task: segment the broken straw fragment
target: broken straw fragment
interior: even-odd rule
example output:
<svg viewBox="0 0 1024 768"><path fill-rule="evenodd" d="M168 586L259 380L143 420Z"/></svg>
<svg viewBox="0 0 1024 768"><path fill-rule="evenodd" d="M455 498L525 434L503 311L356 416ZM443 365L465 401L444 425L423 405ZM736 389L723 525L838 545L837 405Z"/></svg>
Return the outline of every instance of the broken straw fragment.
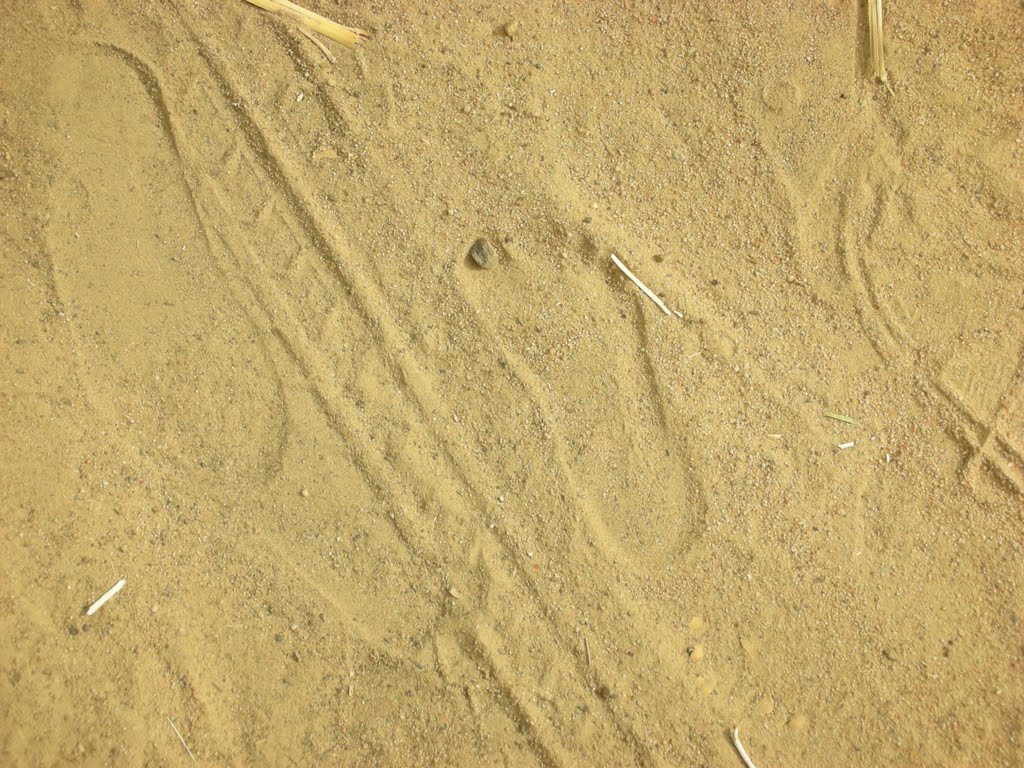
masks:
<svg viewBox="0 0 1024 768"><path fill-rule="evenodd" d="M664 313L671 316L671 312L658 296L656 295L641 281L617 258L615 254L611 254L611 259L616 266L646 295L659 306Z"/></svg>
<svg viewBox="0 0 1024 768"><path fill-rule="evenodd" d="M169 716L167 720L180 742L185 749L194 764L198 764L198 762L182 735Z"/></svg>
<svg viewBox="0 0 1024 768"><path fill-rule="evenodd" d="M732 739L735 747L741 758L746 768L756 768L740 741L738 727L734 727L731 732Z"/></svg>
<svg viewBox="0 0 1024 768"><path fill-rule="evenodd" d="M301 27L298 31L317 46L327 59L333 64L337 64L337 60L326 45L307 30Z"/></svg>
<svg viewBox="0 0 1024 768"><path fill-rule="evenodd" d="M95 602L88 609L86 613L87 616L91 616L120 591L125 586L126 580L122 578Z"/></svg>
<svg viewBox="0 0 1024 768"><path fill-rule="evenodd" d="M837 413L825 412L824 416L828 418L850 424L855 424L854 420L846 416Z"/></svg>
<svg viewBox="0 0 1024 768"><path fill-rule="evenodd" d="M879 81L883 83L891 95L894 95L887 73L884 60L884 44L882 26L882 0L868 0L869 39L871 51L871 61L873 74Z"/></svg>
<svg viewBox="0 0 1024 768"><path fill-rule="evenodd" d="M362 30L341 25L287 0L246 0L251 4L271 12L288 16L298 21L306 27L352 49L356 44L368 39L368 34Z"/></svg>

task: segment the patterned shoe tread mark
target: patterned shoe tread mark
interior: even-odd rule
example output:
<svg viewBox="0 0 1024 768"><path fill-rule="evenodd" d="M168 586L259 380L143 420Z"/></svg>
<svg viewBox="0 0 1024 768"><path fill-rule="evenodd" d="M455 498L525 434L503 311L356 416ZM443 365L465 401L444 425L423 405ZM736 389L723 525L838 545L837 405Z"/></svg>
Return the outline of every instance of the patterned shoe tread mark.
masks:
<svg viewBox="0 0 1024 768"><path fill-rule="evenodd" d="M472 463L472 459L468 457L467 461L465 461L459 462L464 466ZM517 556L521 558L522 556L520 552ZM458 464L460 463L457 463L453 462L453 463ZM313 354L315 353L310 353Z"/></svg>
<svg viewBox="0 0 1024 768"><path fill-rule="evenodd" d="M1023 422L1021 402L1024 398L1024 349L1011 350L1016 340L1001 335L1002 345L994 350L984 347L990 354L979 355L968 348L956 362L961 365L948 365L935 382L935 389L955 410L962 439L966 441L968 454L962 470L964 478L973 486L977 484L979 467L991 470L1017 495L1024 494L1024 450L1020 447Z"/></svg>
<svg viewBox="0 0 1024 768"><path fill-rule="evenodd" d="M316 358L316 353L310 349L306 343L302 342L295 342L297 336L293 336L290 346L293 351L293 356L297 359L303 357L308 361ZM325 370L319 378L326 382L329 378L328 374ZM264 295L268 297L269 303L273 306L273 302L269 300L272 296L271 292L267 291ZM332 397L331 399L337 402L343 399L342 397ZM307 350L308 354L304 354L300 351L296 353L296 349L302 350L303 349ZM287 325L291 327L293 324L290 320ZM512 552L516 552L516 548L513 548ZM321 386L322 391L325 388Z"/></svg>
<svg viewBox="0 0 1024 768"><path fill-rule="evenodd" d="M311 348L310 342L305 338L301 332L293 331L291 335L302 339L300 349L292 349L292 357L301 362L307 356L316 359L316 355L308 351L307 347ZM281 298L279 289L275 288L273 283L267 282L262 285L262 297L271 297L270 304L282 307L287 306ZM271 233L289 233L286 219L280 216L269 215L264 216L264 220L270 223ZM301 259L296 256L287 266L292 276L301 275L303 263ZM280 319L285 327L301 327L302 323L285 314ZM317 590L324 598L327 603L337 607L337 603L331 598L330 594L321 590ZM292 238L284 243L285 247L290 247L294 251L294 247L297 241ZM307 274L317 277L315 269L307 266ZM404 533L414 528L413 524L401 526ZM246 252L244 248L236 248L233 252L237 254ZM346 402L345 397L335 397L334 402ZM211 240L216 243L221 239L215 235ZM267 546L272 546L272 540L266 540ZM232 269L231 265L225 264L225 269ZM410 503L407 507L414 507L415 503ZM406 535L409 541L414 537ZM225 226L225 231L230 231L229 227ZM420 554L424 551L420 548Z"/></svg>
<svg viewBox="0 0 1024 768"><path fill-rule="evenodd" d="M290 334L286 331L284 336L289 336L287 346L296 361L304 362L307 368L307 374L314 383L318 379L323 382L317 388L321 391L335 392L335 396L322 398L332 424L338 425L344 421L350 424L358 423L353 420L341 419L337 410L338 406L347 402L347 398L337 390L328 371L318 361L319 356L304 338L304 334ZM271 307L276 305L272 291L266 290L261 296ZM394 487L401 487L401 483L384 484L381 488ZM204 202L201 206L205 212L212 207ZM414 538L406 529L403 534L410 540ZM282 339L281 328L277 327L278 337ZM293 326L293 321L287 321L286 326ZM414 505L414 501L410 503L402 506L410 507ZM511 545L511 541L505 540L506 547ZM372 440L363 440L364 444L372 443ZM225 229L228 225L222 224L220 228ZM540 598L534 591L534 599ZM435 484L424 482L424 486ZM312 371L319 373L317 377ZM275 315L281 313L275 310ZM359 443L359 439L353 442ZM515 554L516 550L510 550Z"/></svg>

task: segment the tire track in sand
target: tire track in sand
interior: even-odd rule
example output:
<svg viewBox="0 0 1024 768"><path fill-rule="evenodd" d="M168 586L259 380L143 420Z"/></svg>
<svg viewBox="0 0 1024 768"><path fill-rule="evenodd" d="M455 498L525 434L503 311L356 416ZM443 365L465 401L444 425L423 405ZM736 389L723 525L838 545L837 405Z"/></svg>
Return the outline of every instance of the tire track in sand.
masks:
<svg viewBox="0 0 1024 768"><path fill-rule="evenodd" d="M279 339L286 339L290 354L318 393L321 404L332 426L362 454L362 468L375 488L393 493L404 487L403 478L395 478L387 463L360 447L371 445L373 441L350 408L343 406L347 399L345 391L335 383L327 362L302 328L303 324L282 311L282 304L263 278L253 277L264 269L256 258L246 260L253 271L246 276L265 306L272 307L273 325ZM400 334L373 288L362 284L357 275L351 275L333 255L338 250L289 180L289 173L276 158L266 134L250 116L236 112L248 146L259 162L250 162L250 169L259 169L261 164L270 169L269 180L284 196L289 207L297 216L290 229L311 240L312 250L327 263L342 293L352 292L353 308L384 337L376 343L386 350L402 349L403 343ZM543 595L537 581L530 577L521 549L512 538L490 527L500 544L503 556L525 577L526 587L540 615L544 617L557 647L570 656L570 668L575 666L582 679L592 679L595 673L588 673L576 647L565 640L565 631L553 617L552 602ZM423 393L425 376L406 354L398 361L385 353L387 365L398 381L416 380L414 404L422 420L429 423L429 407L418 398L432 398L432 392ZM458 471L459 460L443 442L435 436L454 474L478 507L486 507L485 498L465 473ZM651 754L644 742L618 714L612 715L615 728L643 758ZM218 70L210 52L206 51L204 58L219 91L230 101L237 101L226 75ZM436 478L423 476L417 480L422 495L431 495ZM555 745L543 745L537 753L546 760L560 750ZM231 212L223 210L220 226L224 233L230 230ZM219 208L224 199L211 205L201 204L205 219ZM435 560L429 544L423 543L420 555ZM237 256L246 251L229 236L229 244ZM411 506L415 505L413 494L403 491L398 494ZM471 520L474 515L463 509L462 518ZM412 526L397 522L407 534ZM291 270L298 261L293 260L286 267ZM197 197L202 197L201 187L197 187ZM192 33L197 45L203 45Z"/></svg>

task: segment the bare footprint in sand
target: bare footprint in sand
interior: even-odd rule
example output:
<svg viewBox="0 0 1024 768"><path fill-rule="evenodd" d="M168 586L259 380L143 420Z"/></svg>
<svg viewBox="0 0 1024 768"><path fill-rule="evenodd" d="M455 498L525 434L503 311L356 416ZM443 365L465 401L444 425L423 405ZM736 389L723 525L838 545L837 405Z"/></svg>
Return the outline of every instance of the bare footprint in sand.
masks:
<svg viewBox="0 0 1024 768"><path fill-rule="evenodd" d="M77 345L83 383L93 407L122 428L139 433L147 445L172 464L201 474L226 472L233 478L262 478L277 470L285 434L283 402L276 374L264 344L220 283L159 105L133 69L125 62L115 85L107 81L112 54L97 47L93 53L73 57L60 69L65 78L52 86L70 154L88 138L91 152L74 156L53 190L53 214L47 227L47 247L53 263L53 280Z"/></svg>

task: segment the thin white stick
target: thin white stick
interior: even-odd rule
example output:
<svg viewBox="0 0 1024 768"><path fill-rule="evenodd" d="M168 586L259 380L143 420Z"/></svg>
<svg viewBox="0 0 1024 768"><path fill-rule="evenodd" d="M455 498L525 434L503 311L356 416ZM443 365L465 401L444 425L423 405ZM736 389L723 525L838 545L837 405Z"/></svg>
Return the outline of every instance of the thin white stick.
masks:
<svg viewBox="0 0 1024 768"><path fill-rule="evenodd" d="M183 737L169 716L167 720L173 730L181 743L186 750L191 759L194 764L198 764L194 755L188 746Z"/></svg>
<svg viewBox="0 0 1024 768"><path fill-rule="evenodd" d="M337 60L323 42L316 38L312 33L305 29L299 27L298 31L315 44L332 64L336 64Z"/></svg>
<svg viewBox="0 0 1024 768"><path fill-rule="evenodd" d="M91 616L97 611L114 596L125 586L126 580L122 578L93 604L88 609L86 615Z"/></svg>
<svg viewBox="0 0 1024 768"><path fill-rule="evenodd" d="M747 768L755 768L755 767L739 739L738 727L734 727L731 734L734 745L738 752L746 767Z"/></svg>
<svg viewBox="0 0 1024 768"><path fill-rule="evenodd" d="M612 253L611 258L614 264L646 295L657 304L664 313L671 316L671 312L658 296L656 295L641 281Z"/></svg>
<svg viewBox="0 0 1024 768"><path fill-rule="evenodd" d="M852 442L848 442L840 444L837 447L842 450L848 449L854 447L855 443L851 441Z"/></svg>

